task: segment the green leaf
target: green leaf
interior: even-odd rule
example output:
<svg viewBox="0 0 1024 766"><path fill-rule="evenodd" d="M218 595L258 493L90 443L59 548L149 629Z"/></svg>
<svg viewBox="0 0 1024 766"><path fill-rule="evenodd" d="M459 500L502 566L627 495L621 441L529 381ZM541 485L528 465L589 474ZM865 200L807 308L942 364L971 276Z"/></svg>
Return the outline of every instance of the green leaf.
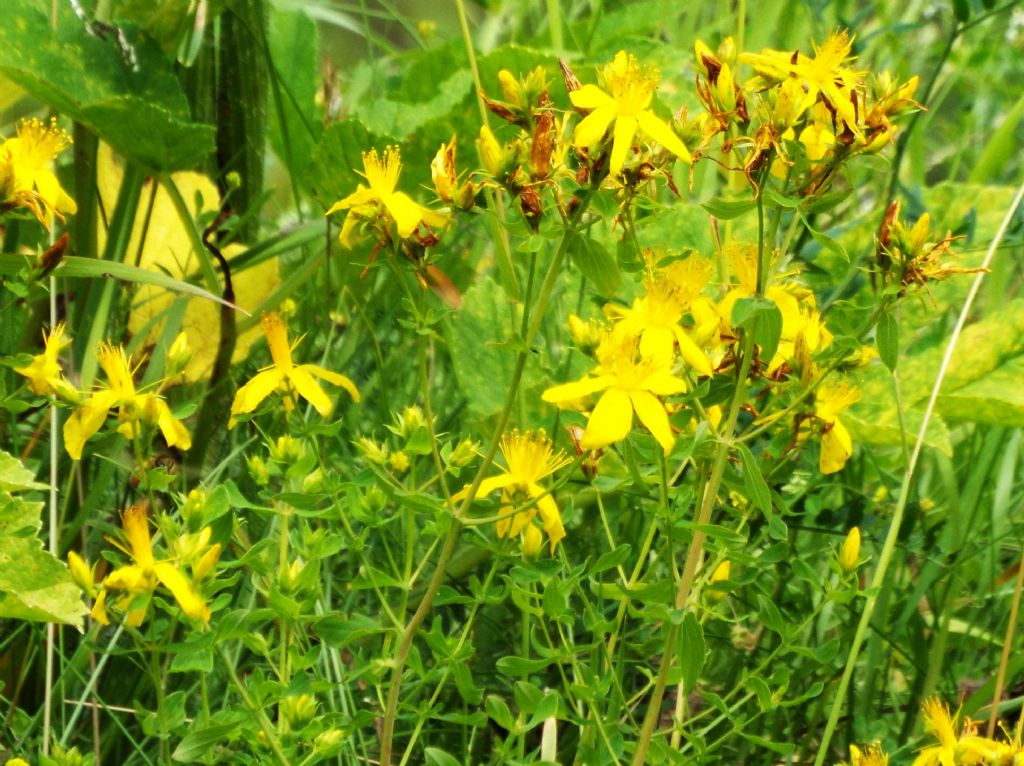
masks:
<svg viewBox="0 0 1024 766"><path fill-rule="evenodd" d="M194 166L211 153L214 146L214 127L192 122L189 106L171 65L157 45L147 38L132 40L137 60L136 69L125 62L117 45L89 34L67 4L59 4L61 14L55 31L42 4L29 0L9 0L3 8L8 18L19 22L0 25L0 73L64 115L81 122L123 154L152 169L165 172Z"/></svg>
<svg viewBox="0 0 1024 766"><path fill-rule="evenodd" d="M737 443L736 448L739 453L743 469L744 482L747 496L753 503L769 520L772 515L772 503L770 490L762 475L759 464L747 446L741 443Z"/></svg>
<svg viewBox="0 0 1024 766"><path fill-rule="evenodd" d="M460 762L454 757L448 753L440 749L433 747L428 747L424 749L425 761L428 766L461 766Z"/></svg>
<svg viewBox="0 0 1024 766"><path fill-rule="evenodd" d="M974 382L948 393L941 394L937 401L937 409L944 419L952 423L969 422L1016 427L1024 427L1024 356L1018 356L1001 365Z"/></svg>
<svg viewBox="0 0 1024 766"><path fill-rule="evenodd" d="M758 705L762 712L768 712L776 707L768 684L761 678L757 676L749 676L745 682L747 687L751 688L757 697Z"/></svg>
<svg viewBox="0 0 1024 766"><path fill-rule="evenodd" d="M516 677L520 677L539 672L549 666L553 660L551 659L538 658L534 659L514 656L506 656L497 660L496 667L498 671L504 675Z"/></svg>
<svg viewBox="0 0 1024 766"><path fill-rule="evenodd" d="M598 574L614 567L621 566L628 558L632 547L628 544L623 544L618 546L615 550L603 553L591 567L591 574Z"/></svg>
<svg viewBox="0 0 1024 766"><path fill-rule="evenodd" d="M894 371L897 365L899 352L899 327L895 316L889 312L885 312L880 316L876 330L876 344L880 358L890 371Z"/></svg>
<svg viewBox="0 0 1024 766"><path fill-rule="evenodd" d="M732 325L746 328L751 333L754 340L760 348L760 356L763 361L769 361L775 356L781 337L783 322L781 312L773 301L763 296L742 297L734 303L732 314Z"/></svg>
<svg viewBox="0 0 1024 766"><path fill-rule="evenodd" d="M359 614L353 614L348 616L334 615L326 616L316 622L313 627L313 632L318 636L329 646L337 648L345 647L356 641L382 631L383 629L379 622L365 615Z"/></svg>
<svg viewBox="0 0 1024 766"><path fill-rule="evenodd" d="M315 194L319 197L325 209L336 201L354 192L358 184L366 182L358 173L363 171L362 153L374 147L381 148L396 141L389 136L374 136L358 119L348 119L333 123L322 135L315 150L310 172Z"/></svg>
<svg viewBox="0 0 1024 766"><path fill-rule="evenodd" d="M30 471L16 458L5 451L0 449L0 492L11 492L46 489L46 485L36 482L34 474ZM0 530L4 529L0 525Z"/></svg>
<svg viewBox="0 0 1024 766"><path fill-rule="evenodd" d="M756 204L755 200L751 198L728 198L719 196L705 202L701 206L710 214L716 218L723 220L728 220L736 218L754 208Z"/></svg>
<svg viewBox="0 0 1024 766"><path fill-rule="evenodd" d="M493 720L500 726L510 732L514 730L516 726L515 718L507 704L503 698L497 695L492 694L487 696L485 700L485 709L489 717Z"/></svg>
<svg viewBox="0 0 1024 766"><path fill-rule="evenodd" d="M600 295L606 299L613 297L623 281L614 257L604 246L595 240L584 235L574 235L569 246L569 252L573 261L587 279L591 281Z"/></svg>
<svg viewBox="0 0 1024 766"><path fill-rule="evenodd" d="M789 754L793 751L795 746L791 743L784 743L776 742L740 729L739 732L745 739L758 746L767 749L784 756Z"/></svg>
<svg viewBox="0 0 1024 766"><path fill-rule="evenodd" d="M787 629L787 624L777 606L769 599L763 595L759 594L757 598L758 604L758 610L763 623L769 629L784 636Z"/></svg>
<svg viewBox="0 0 1024 766"><path fill-rule="evenodd" d="M692 611L688 611L685 615L682 623L680 652L679 656L684 687L687 692L694 689L704 665L706 656L706 646L702 626Z"/></svg>
<svg viewBox="0 0 1024 766"><path fill-rule="evenodd" d="M12 497L8 492L0 492L0 618L6 618L74 625L81 630L83 617L87 610L81 598L80 591L63 563L46 551L36 534L41 527L40 515L44 504Z"/></svg>
<svg viewBox="0 0 1024 766"><path fill-rule="evenodd" d="M236 721L208 726L188 733L179 743L171 755L172 760L182 762L194 762L208 755L214 746L232 740L240 731L245 719L240 716Z"/></svg>

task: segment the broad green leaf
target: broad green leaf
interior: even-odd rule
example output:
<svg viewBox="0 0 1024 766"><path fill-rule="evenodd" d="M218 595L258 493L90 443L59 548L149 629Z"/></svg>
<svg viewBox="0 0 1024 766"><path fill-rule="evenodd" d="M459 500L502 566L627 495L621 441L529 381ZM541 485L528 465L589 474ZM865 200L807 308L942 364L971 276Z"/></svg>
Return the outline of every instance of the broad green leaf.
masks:
<svg viewBox="0 0 1024 766"><path fill-rule="evenodd" d="M37 489L45 489L46 486L35 481L34 474L30 471L16 458L5 451L0 449L0 491L7 492L13 492Z"/></svg>
<svg viewBox="0 0 1024 766"><path fill-rule="evenodd" d="M2 490L0 494L0 618L4 618L69 624L81 629L83 617L87 610L82 600L79 588L73 581L65 565L45 550L37 535L41 525L42 503L25 501Z"/></svg>
<svg viewBox="0 0 1024 766"><path fill-rule="evenodd" d="M67 4L61 2L56 32L48 19L48 5L30 0L7 0L3 10L10 21L0 26L0 73L60 113L84 124L119 151L153 170L171 170L193 166L211 153L214 146L214 127L193 122L186 99L169 61L156 44L144 37L131 40L138 60L134 70L113 40L102 40L89 34Z"/></svg>
<svg viewBox="0 0 1024 766"><path fill-rule="evenodd" d="M269 137L274 151L287 165L296 179L306 179L313 158L316 142L323 131L316 103L319 65L318 27L303 10L283 10L272 6L270 13L269 40L273 69L270 74L272 98L269 122Z"/></svg>
<svg viewBox="0 0 1024 766"><path fill-rule="evenodd" d="M592 238L584 235L575 235L572 239L568 250L574 263L582 273L594 286L600 295L606 299L613 297L623 281L613 256L603 245Z"/></svg>
<svg viewBox="0 0 1024 766"><path fill-rule="evenodd" d="M542 671L552 663L553 659L533 658L529 658L513 656L506 656L497 660L496 665L496 669L505 676L525 676Z"/></svg>
<svg viewBox="0 0 1024 766"><path fill-rule="evenodd" d="M425 761L428 766L461 766L460 761L448 753L435 747L427 747L424 751Z"/></svg>
<svg viewBox="0 0 1024 766"><path fill-rule="evenodd" d="M1024 356L1018 356L1003 364L977 380L947 394L941 394L937 401L938 410L944 419L952 423L961 422L972 422L1013 427L1024 427Z"/></svg>
<svg viewBox="0 0 1024 766"><path fill-rule="evenodd" d="M902 439L897 412L891 401L891 395L883 400L868 400L862 395L861 401L841 415L841 420L850 432L856 450L858 444L867 445L896 447L901 445ZM948 428L942 418L934 412L925 433L924 445L937 450L952 458L952 444ZM908 439L912 442L916 437L923 418L923 406L904 411L904 420Z"/></svg>
<svg viewBox="0 0 1024 766"><path fill-rule="evenodd" d="M741 298L734 303L731 320L734 326L746 328L752 334L754 341L760 348L760 357L764 360L770 360L775 356L781 337L783 322L781 311L773 301L767 298L754 296Z"/></svg>
<svg viewBox="0 0 1024 766"><path fill-rule="evenodd" d="M615 550L604 553L594 563L591 568L591 574L597 574L608 569L622 565L627 560L632 549L631 545L627 544L623 544L618 546Z"/></svg>

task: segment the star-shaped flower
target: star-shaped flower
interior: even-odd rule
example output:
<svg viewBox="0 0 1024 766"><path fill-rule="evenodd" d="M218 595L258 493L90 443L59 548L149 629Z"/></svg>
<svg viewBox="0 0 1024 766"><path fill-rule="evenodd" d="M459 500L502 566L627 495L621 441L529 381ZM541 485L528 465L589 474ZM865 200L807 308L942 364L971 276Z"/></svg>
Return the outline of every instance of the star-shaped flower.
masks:
<svg viewBox="0 0 1024 766"><path fill-rule="evenodd" d="M607 92L591 83L569 93L573 106L591 111L575 128L573 140L577 146L589 149L602 140L609 126L613 125L612 149L609 164L609 174L615 176L620 172L638 132L661 145L687 163L692 162L692 157L682 141L665 122L656 116L649 108L658 80L657 73L643 71L635 57L620 50L611 62L602 69L602 78Z"/></svg>
<svg viewBox="0 0 1024 766"><path fill-rule="evenodd" d="M348 377L313 364L294 364L291 356L292 348L289 344L286 325L277 314L264 314L261 322L271 353L273 364L261 371L237 391L231 409L232 416L251 412L265 399L279 387L286 391L285 407L290 410L293 405L292 393L296 393L311 404L324 417L330 414L334 406L315 378L320 378L345 389L357 403L360 399L359 391ZM233 419L229 427L235 424Z"/></svg>

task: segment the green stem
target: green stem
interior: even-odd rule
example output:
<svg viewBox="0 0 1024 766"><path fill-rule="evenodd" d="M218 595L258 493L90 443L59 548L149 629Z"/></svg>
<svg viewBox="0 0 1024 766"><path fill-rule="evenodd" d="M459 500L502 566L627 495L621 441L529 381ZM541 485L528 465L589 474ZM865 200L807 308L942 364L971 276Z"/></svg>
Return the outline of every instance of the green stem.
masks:
<svg viewBox="0 0 1024 766"><path fill-rule="evenodd" d="M878 565L872 580L845 667L836 692L813 766L819 766L823 764L843 706L846 690L849 685L869 624L872 618L880 589L884 583L896 544L910 492L911 483L917 463L924 446L926 432L943 382L951 361L953 352L990 264L1024 195L1024 182L1022 182L989 248L967 296L949 341L928 401L913 451L903 477L900 493L879 559Z"/></svg>
<svg viewBox="0 0 1024 766"><path fill-rule="evenodd" d="M705 486L698 515L677 590L675 608L681 610L686 608L703 550L705 535L702 528L710 519L722 480L729 453L734 442L733 435L741 405L745 399L747 377L750 371L753 352L753 340L746 332L742 341L742 358L728 417L719 442L711 473ZM654 731L660 718L662 701L670 669L673 665L676 646L678 642L679 624L674 623L669 626L654 689L650 698L631 766L643 766Z"/></svg>
<svg viewBox="0 0 1024 766"><path fill-rule="evenodd" d="M472 504L498 450L499 443L515 402L526 363L528 352L524 350L518 352L508 393L483 460L459 508L455 511L433 574L416 610L402 632L392 664L392 669L381 732L380 766L392 766L393 740L402 673L416 633L431 609L434 600L446 576L446 568L454 552L463 527L461 520ZM524 308L523 322L525 347L529 347L538 331L573 236L590 200L588 193L580 203L565 232L550 265L532 314L529 310L529 295Z"/></svg>
<svg viewBox="0 0 1024 766"><path fill-rule="evenodd" d="M241 682L234 667L223 646L218 646L217 650L232 683L245 705L256 720L261 730L265 736L272 752L275 760L281 766L290 766L290 762L284 753L273 726L263 711L262 707L257 705Z"/></svg>

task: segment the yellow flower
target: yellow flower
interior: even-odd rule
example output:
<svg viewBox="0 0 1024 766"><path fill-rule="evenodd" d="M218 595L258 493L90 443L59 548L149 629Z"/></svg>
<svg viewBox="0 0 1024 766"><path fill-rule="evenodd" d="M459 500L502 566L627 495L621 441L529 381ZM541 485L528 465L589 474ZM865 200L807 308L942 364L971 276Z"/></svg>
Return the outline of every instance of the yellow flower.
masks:
<svg viewBox="0 0 1024 766"><path fill-rule="evenodd" d="M859 561L861 538L860 532L858 527L852 527L845 539L839 555L838 562L840 567L844 573L848 573L852 572L857 568Z"/></svg>
<svg viewBox="0 0 1024 766"><path fill-rule="evenodd" d="M0 147L0 206L7 207L21 206L31 210L42 224L49 228L55 213L63 221L63 213L75 213L77 209L75 202L64 190L49 166L52 160L72 142L67 134L56 126L56 120L52 119L48 126L35 118L21 122L17 128L16 137L6 140Z"/></svg>
<svg viewBox="0 0 1024 766"><path fill-rule="evenodd" d="M360 174L367 180L369 187L359 184L356 191L336 203L327 211L326 216L343 209L349 210L338 238L343 247L351 249L354 243L353 235L358 224L364 221L375 221L383 211L394 222L399 237L403 239L412 235L421 223L435 227L443 227L448 220L445 216L418 204L407 195L395 190L401 170L400 154L397 147L388 147L380 158L375 149L362 154L364 172Z"/></svg>
<svg viewBox="0 0 1024 766"><path fill-rule="evenodd" d="M823 385L817 392L815 402L815 416L823 422L819 467L822 474L830 474L840 471L852 454L852 440L848 431L839 418L840 413L859 400L860 390L843 383Z"/></svg>
<svg viewBox="0 0 1024 766"><path fill-rule="evenodd" d="M117 545L132 557L133 563L114 570L103 580L101 592L92 609L92 618L104 625L110 624L106 608L107 594L119 595L117 604L119 609L126 610L124 624L136 628L144 620L152 594L161 584L169 590L186 616L207 623L210 618L210 610L203 599L175 563L155 560L148 525L147 515L144 507L136 505L129 508L121 515L127 546Z"/></svg>
<svg viewBox="0 0 1024 766"><path fill-rule="evenodd" d="M60 354L71 341L66 335L66 327L64 323L57 323L49 333L44 332L44 350L42 354L36 355L26 367L15 368L15 372L28 378L29 388L35 393L41 395L54 395L69 401L75 401L78 397L77 392L64 378L59 359Z"/></svg>
<svg viewBox="0 0 1024 766"><path fill-rule="evenodd" d="M674 356L674 348L677 343L684 361L700 375L712 376L713 369L704 351L693 341L679 323L690 303L708 281L711 273L710 263L695 256L683 261L676 261L658 271L650 269L645 280L646 295L635 300L629 309L608 305L605 312L618 319L618 326L625 332L640 337L639 351L641 356L666 359L670 363Z"/></svg>
<svg viewBox="0 0 1024 766"><path fill-rule="evenodd" d="M251 412L274 391L280 387L287 391L285 405L288 410L293 406L292 393L296 393L310 403L325 418L334 406L314 377L317 377L345 388L357 403L361 397L351 379L313 364L294 365L292 360L286 326L277 314L263 314L262 326L270 348L273 364L261 371L237 391L231 409L231 416Z"/></svg>
<svg viewBox="0 0 1024 766"><path fill-rule="evenodd" d="M540 484L542 480L572 461L562 451L554 452L550 441L542 431L537 433L513 431L502 438L500 447L506 466L500 475L482 480L476 497L483 497L498 489L502 490L502 514L510 514L496 522L499 537L512 537L523 533L522 545L525 553L533 556L540 548L540 535L530 523L539 512L543 528L548 536L551 554L559 542L566 535L559 510L553 498ZM511 513L515 506L525 504L534 500L533 506L514 514ZM468 486L453 497L456 502L465 497L469 490Z"/></svg>
<svg viewBox="0 0 1024 766"><path fill-rule="evenodd" d="M635 336L619 331L607 333L597 351L598 366L590 375L578 381L549 388L541 395L544 401L558 404L574 402L599 391L604 391L591 413L580 443L582 449L598 449L624 439L631 429L634 413L661 445L666 455L671 451L674 440L665 405L657 398L686 391L686 381L671 374L669 360L639 354L639 341Z"/></svg>
<svg viewBox="0 0 1024 766"><path fill-rule="evenodd" d="M66 450L74 460L80 460L85 443L103 424L111 409L117 408L120 424L118 431L127 437L134 439L140 435L139 422L157 426L163 434L168 446L188 450L191 445L190 435L181 422L174 417L165 401L152 392L137 392L132 378L136 369L122 347L101 342L97 354L98 361L107 378L107 385L92 394L72 415L65 423L63 431Z"/></svg>
<svg viewBox="0 0 1024 766"><path fill-rule="evenodd" d="M820 45L814 44L815 55L811 58L799 52L770 50L766 49L759 54L743 53L739 60L750 64L761 76L770 81L781 82L791 78L795 79L809 98L801 103L805 108L816 98L821 98L834 110L838 117L855 135L860 136L861 132L858 122L858 108L863 106L862 99L854 91L861 86L861 73L843 65L850 60L852 41L845 30L836 30Z"/></svg>
<svg viewBox="0 0 1024 766"><path fill-rule="evenodd" d="M855 745L850 744L850 766L888 766L889 756L882 750L880 745L876 743L866 747L863 751Z"/></svg>
<svg viewBox="0 0 1024 766"><path fill-rule="evenodd" d="M656 116L649 108L658 80L657 72L643 72L635 57L620 50L611 62L602 69L602 80L610 94L591 83L571 92L570 99L575 107L592 111L576 126L573 138L575 145L584 148L591 148L603 138L609 126L613 125L612 151L609 162L609 174L614 176L619 173L638 131L689 164L693 158L682 141L665 122Z"/></svg>

